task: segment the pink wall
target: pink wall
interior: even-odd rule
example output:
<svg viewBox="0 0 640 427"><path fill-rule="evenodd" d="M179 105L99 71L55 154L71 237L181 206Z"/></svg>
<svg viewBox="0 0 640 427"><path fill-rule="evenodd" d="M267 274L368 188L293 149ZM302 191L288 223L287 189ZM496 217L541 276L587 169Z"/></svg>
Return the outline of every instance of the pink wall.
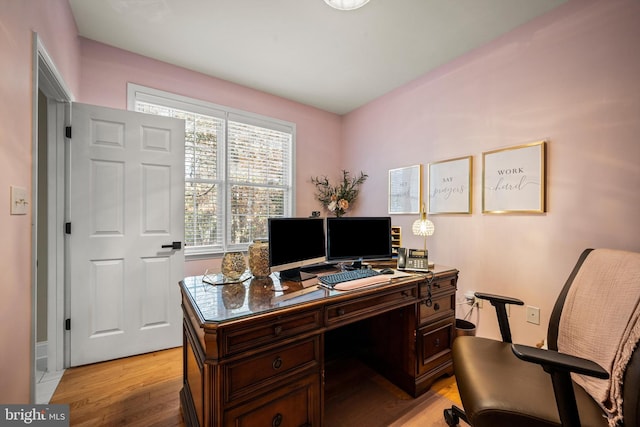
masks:
<svg viewBox="0 0 640 427"><path fill-rule="evenodd" d="M473 213L469 215L432 215L436 233L427 240L431 258L438 263L457 267L460 271L459 291L475 290L512 295L541 310L541 326L525 323L525 308L517 307L510 310L515 340L532 345L545 337L552 304L582 250L588 246L640 250L640 82L640 57L637 46L640 41L640 4L636 1L574 1L465 56L345 116L343 130L347 163L352 170L365 170L371 175L358 208L362 213L383 214L387 211L386 186L388 169L423 163L426 177L427 163L473 154ZM548 213L541 215L482 215L482 152L544 139L548 141ZM499 336L492 308L488 305L472 316L478 327L478 335ZM392 222L403 227L403 244L421 247L424 242L409 234L414 215L395 215ZM465 315L467 306L459 306L458 317Z"/></svg>
<svg viewBox="0 0 640 427"><path fill-rule="evenodd" d="M77 94L79 67L79 48L76 35L77 31L66 0L0 1L0 61L2 72L0 82L0 188L0 235L4 241L0 248L0 268L2 272L0 322L0 404L29 402L32 303L31 286L31 215L9 216L10 185L16 185L32 191L32 31L36 31L71 91Z"/></svg>
<svg viewBox="0 0 640 427"><path fill-rule="evenodd" d="M82 38L82 67L81 102L117 108L126 109L126 91L128 82L134 83L207 101L296 123L296 215L305 216L319 207L314 197L310 176L333 174L339 167L341 117L337 115L198 73ZM219 266L219 258L186 262L185 275L202 274L206 268L215 268Z"/></svg>

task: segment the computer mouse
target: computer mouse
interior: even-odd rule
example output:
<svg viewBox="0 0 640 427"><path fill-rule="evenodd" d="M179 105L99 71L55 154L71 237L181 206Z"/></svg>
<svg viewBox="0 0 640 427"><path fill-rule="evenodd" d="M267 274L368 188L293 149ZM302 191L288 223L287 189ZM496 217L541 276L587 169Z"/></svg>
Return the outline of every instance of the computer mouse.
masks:
<svg viewBox="0 0 640 427"><path fill-rule="evenodd" d="M380 273L385 274L393 274L396 272L391 268L382 268L384 269L380 270Z"/></svg>

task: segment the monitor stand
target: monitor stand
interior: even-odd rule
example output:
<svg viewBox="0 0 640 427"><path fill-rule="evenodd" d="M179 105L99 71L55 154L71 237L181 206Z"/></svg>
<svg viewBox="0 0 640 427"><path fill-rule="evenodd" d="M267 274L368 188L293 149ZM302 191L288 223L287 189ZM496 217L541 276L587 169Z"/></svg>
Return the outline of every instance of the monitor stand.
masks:
<svg viewBox="0 0 640 427"><path fill-rule="evenodd" d="M305 272L300 270L300 268L295 268L293 269L285 270L280 272L279 276L281 281L288 281L301 282L312 278L317 277L317 274Z"/></svg>
<svg viewBox="0 0 640 427"><path fill-rule="evenodd" d="M343 267L344 270L355 270L362 269L363 267L362 260L356 260L358 261L353 261L350 265L348 264L344 264Z"/></svg>

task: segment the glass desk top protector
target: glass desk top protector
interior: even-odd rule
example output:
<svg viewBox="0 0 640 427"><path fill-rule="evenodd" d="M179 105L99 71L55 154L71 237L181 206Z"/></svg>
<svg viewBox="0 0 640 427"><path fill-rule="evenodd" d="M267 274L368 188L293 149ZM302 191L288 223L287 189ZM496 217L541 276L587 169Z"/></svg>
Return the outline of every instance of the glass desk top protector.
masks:
<svg viewBox="0 0 640 427"><path fill-rule="evenodd" d="M276 273L264 278L254 278L249 275L244 281L221 285L214 285L203 282L204 276L195 276L184 278L182 282L185 289L190 295L205 321L212 322L222 322L276 310L301 303L317 301L342 295L382 287L389 286L389 283L376 284L367 287L349 291L332 290L318 286L318 277L309 279L304 282L296 282L286 281L283 287ZM436 266L435 273L451 270L452 268ZM391 284L398 282L394 280Z"/></svg>
<svg viewBox="0 0 640 427"><path fill-rule="evenodd" d="M183 279L184 286L193 299L205 321L221 322L275 310L283 307L324 298L339 291L331 291L317 286L317 278L310 279L304 283L296 282L287 282L283 287L276 275L272 274L266 278L256 278L250 277L242 282L220 285L213 285L203 282L203 276L194 276Z"/></svg>

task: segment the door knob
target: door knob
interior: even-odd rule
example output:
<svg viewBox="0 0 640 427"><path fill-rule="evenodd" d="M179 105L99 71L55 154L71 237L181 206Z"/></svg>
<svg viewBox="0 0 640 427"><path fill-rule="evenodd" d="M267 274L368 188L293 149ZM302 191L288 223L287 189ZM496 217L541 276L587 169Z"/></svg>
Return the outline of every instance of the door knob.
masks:
<svg viewBox="0 0 640 427"><path fill-rule="evenodd" d="M162 245L161 247L164 248L170 248L176 250L180 250L182 246L182 243L179 241L175 241L171 243L173 244Z"/></svg>

